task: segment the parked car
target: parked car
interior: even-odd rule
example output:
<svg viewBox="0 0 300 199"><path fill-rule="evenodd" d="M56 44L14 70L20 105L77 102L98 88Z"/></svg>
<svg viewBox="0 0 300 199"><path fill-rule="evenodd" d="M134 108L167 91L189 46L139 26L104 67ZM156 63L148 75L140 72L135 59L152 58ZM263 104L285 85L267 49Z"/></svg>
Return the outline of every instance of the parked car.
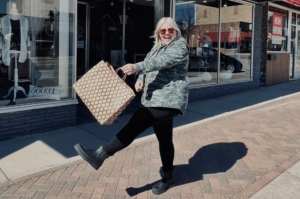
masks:
<svg viewBox="0 0 300 199"><path fill-rule="evenodd" d="M213 49L213 53L212 53L208 56L190 56L189 71L193 70L197 71L198 70L216 72L218 68L218 55L217 50ZM229 70L232 72L237 72L242 70L243 66L241 62L232 55L227 55L223 53L220 53L220 70Z"/></svg>

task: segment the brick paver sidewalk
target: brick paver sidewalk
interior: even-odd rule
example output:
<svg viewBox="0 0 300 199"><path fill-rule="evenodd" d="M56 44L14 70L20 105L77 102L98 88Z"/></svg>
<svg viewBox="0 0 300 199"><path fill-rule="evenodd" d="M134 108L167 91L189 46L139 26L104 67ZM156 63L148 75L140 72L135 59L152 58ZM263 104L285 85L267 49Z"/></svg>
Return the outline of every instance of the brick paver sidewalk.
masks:
<svg viewBox="0 0 300 199"><path fill-rule="evenodd" d="M167 192L159 196L152 195L151 188L160 178L158 171L161 163L158 148L158 142L154 139L133 145L109 158L101 168L97 171L82 161L46 172L30 176L13 182L8 186L3 185L0 189L0 198L103 198L107 199L140 198L206 198L248 198L287 169L300 160L300 131L300 94L292 97L218 119L185 129L174 133L174 141L176 153L175 161L176 167L174 173L177 184Z"/></svg>

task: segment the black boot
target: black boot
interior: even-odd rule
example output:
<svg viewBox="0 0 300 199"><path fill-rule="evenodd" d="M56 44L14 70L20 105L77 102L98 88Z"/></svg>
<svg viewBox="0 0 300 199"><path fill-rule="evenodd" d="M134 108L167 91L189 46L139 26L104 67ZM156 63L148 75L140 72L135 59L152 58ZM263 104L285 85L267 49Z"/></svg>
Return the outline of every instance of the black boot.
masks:
<svg viewBox="0 0 300 199"><path fill-rule="evenodd" d="M102 145L99 149L95 150L88 149L80 145L81 144L76 144L74 147L78 154L86 161L96 170L98 170L101 165L103 164L104 160L108 158L109 156L103 149Z"/></svg>
<svg viewBox="0 0 300 199"><path fill-rule="evenodd" d="M155 195L159 195L165 192L174 185L174 183L173 172L163 172L163 176L161 181L157 184L153 186L152 191Z"/></svg>

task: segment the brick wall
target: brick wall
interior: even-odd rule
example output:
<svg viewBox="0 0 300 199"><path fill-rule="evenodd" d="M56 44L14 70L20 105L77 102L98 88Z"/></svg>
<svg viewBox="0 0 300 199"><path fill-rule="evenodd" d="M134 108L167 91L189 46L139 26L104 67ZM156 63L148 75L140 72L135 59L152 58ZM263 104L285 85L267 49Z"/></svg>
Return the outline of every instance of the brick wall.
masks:
<svg viewBox="0 0 300 199"><path fill-rule="evenodd" d="M261 49L262 43L262 6L257 4L255 11L254 34L254 42L253 49L254 47L253 62L253 81L237 83L218 85L218 84L211 86L206 86L195 88L189 90L189 102L198 101L200 100L213 98L224 95L243 91L253 89L260 88L261 66L263 62L261 59L262 55L262 47Z"/></svg>
<svg viewBox="0 0 300 199"><path fill-rule="evenodd" d="M16 112L10 113L0 114L0 141L1 141L18 137L32 134L45 132L57 129L76 125L76 105L68 105L70 106L65 106L33 110Z"/></svg>

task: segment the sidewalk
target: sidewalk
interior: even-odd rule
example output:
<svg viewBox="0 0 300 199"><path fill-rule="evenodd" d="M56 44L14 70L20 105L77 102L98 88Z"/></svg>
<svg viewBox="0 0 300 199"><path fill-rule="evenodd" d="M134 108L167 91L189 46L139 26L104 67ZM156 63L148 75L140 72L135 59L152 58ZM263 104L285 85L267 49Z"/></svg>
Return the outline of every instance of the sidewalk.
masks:
<svg viewBox="0 0 300 199"><path fill-rule="evenodd" d="M253 198L263 198L264 194L269 192L275 195L276 180L280 178L287 179L300 171L300 166L295 165L300 159L300 138L299 134L300 124L300 81L292 81L287 83L234 94L208 100L190 103L185 116L179 116L174 119L174 141L176 154L175 161L176 168L174 172L177 182L176 186L158 198L248 198L253 195ZM78 157L73 147L78 142L91 148L95 148L109 141L122 127L129 120L130 116L120 117L112 126L101 126L96 123L91 123L45 133L0 142L0 194L0 198L20 198L24 196L31 198L49 198L55 196L66 198L95 197L102 198L154 198L150 188L159 178L158 171L160 164L157 142L152 129L148 129L130 146L109 159L99 170L95 171ZM260 189L273 180L275 180L263 189ZM283 173L295 164L287 173Z"/></svg>

